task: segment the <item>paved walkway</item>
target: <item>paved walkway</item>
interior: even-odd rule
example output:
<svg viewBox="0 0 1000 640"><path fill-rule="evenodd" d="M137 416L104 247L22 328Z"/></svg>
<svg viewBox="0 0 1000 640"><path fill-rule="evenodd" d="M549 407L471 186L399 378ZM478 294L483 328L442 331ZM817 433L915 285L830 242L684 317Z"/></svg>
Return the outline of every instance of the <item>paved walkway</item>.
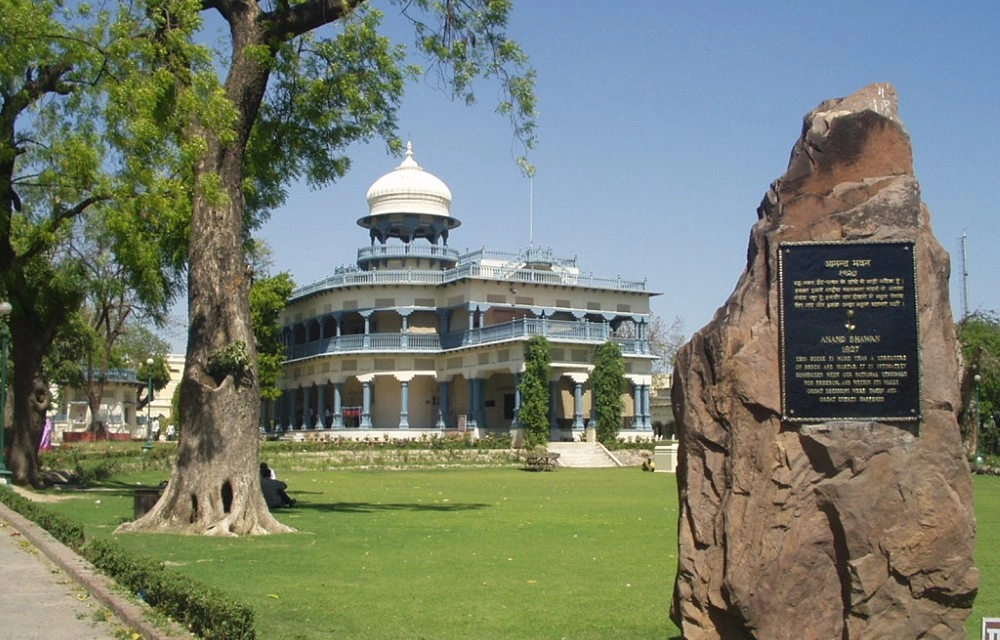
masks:
<svg viewBox="0 0 1000 640"><path fill-rule="evenodd" d="M185 634L170 634L156 628L146 620L144 608L120 596L112 589L113 582L95 571L93 567L32 522L0 503L0 633L2 637L20 640L114 640L137 633L145 640L172 640L193 637ZM128 635L116 635L116 631L130 630Z"/></svg>

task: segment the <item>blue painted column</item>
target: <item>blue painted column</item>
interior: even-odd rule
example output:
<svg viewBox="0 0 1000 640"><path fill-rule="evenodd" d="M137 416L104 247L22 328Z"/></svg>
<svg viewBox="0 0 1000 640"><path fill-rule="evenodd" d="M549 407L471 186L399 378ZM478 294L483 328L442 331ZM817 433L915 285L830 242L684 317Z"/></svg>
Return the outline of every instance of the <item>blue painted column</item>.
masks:
<svg viewBox="0 0 1000 640"><path fill-rule="evenodd" d="M284 392L283 403L283 431L291 431L295 429L295 411L294 407L295 395L295 389L289 389Z"/></svg>
<svg viewBox="0 0 1000 640"><path fill-rule="evenodd" d="M363 348L370 348L371 344L370 327L370 317L373 311L366 311L361 313L364 320Z"/></svg>
<svg viewBox="0 0 1000 640"><path fill-rule="evenodd" d="M557 405L559 382L550 380L549 385L549 411L550 435L550 440L557 440L559 431L557 419Z"/></svg>
<svg viewBox="0 0 1000 640"><path fill-rule="evenodd" d="M477 427L479 393L478 382L478 378L471 378L468 380L469 394L469 406L467 418L467 428L473 429Z"/></svg>
<svg viewBox="0 0 1000 640"><path fill-rule="evenodd" d="M325 396L327 383L324 380L317 388L317 399L316 422L315 429L325 429L325 418L326 400Z"/></svg>
<svg viewBox="0 0 1000 640"><path fill-rule="evenodd" d="M651 410L651 385L643 385L643 405L644 425L644 429L648 431L652 431Z"/></svg>
<svg viewBox="0 0 1000 640"><path fill-rule="evenodd" d="M573 429L584 429L583 406L583 382L574 381L574 416Z"/></svg>
<svg viewBox="0 0 1000 640"><path fill-rule="evenodd" d="M522 398L521 388L521 384L523 377L523 373L518 371L515 375L514 413L512 423L513 428L519 428L522 426L520 422L520 414Z"/></svg>
<svg viewBox="0 0 1000 640"><path fill-rule="evenodd" d="M401 390L401 402L399 428L402 429L409 429L408 417L409 397L409 380L400 380Z"/></svg>
<svg viewBox="0 0 1000 640"><path fill-rule="evenodd" d="M409 312L401 313L401 341L400 346L404 349L409 349L408 336L408 320Z"/></svg>
<svg viewBox="0 0 1000 640"><path fill-rule="evenodd" d="M371 417L372 399L372 381L368 380L362 382L363 392L363 402L362 413L359 428L366 429L371 429L372 425Z"/></svg>
<svg viewBox="0 0 1000 640"><path fill-rule="evenodd" d="M300 387L295 390L295 402L292 406L292 411L295 411L295 428L300 431L306 428L306 408L308 395L304 387Z"/></svg>
<svg viewBox="0 0 1000 640"><path fill-rule="evenodd" d="M644 425L643 408L642 385L634 382L633 385L633 397L634 407L633 428L641 430Z"/></svg>
<svg viewBox="0 0 1000 640"><path fill-rule="evenodd" d="M337 382L334 385L334 398L333 417L332 428L339 429L343 429L344 427L342 408L342 393L343 383Z"/></svg>
<svg viewBox="0 0 1000 640"><path fill-rule="evenodd" d="M277 420L277 424L276 431L286 431L288 423L288 390L281 389L281 394L278 399Z"/></svg>
<svg viewBox="0 0 1000 640"><path fill-rule="evenodd" d="M478 402L476 408L477 416L476 427L487 427L485 416L485 404L486 386L487 380L484 378L477 378L478 388L477 398Z"/></svg>
<svg viewBox="0 0 1000 640"><path fill-rule="evenodd" d="M437 421L435 426L440 429L448 428L446 416L450 415L450 401L451 381L441 381L438 383L439 391L438 414Z"/></svg>
<svg viewBox="0 0 1000 640"><path fill-rule="evenodd" d="M307 388L306 393L306 407L305 411L306 419L306 429L313 430L316 426L316 414L319 413L317 409L314 409L315 401L318 395L318 387L314 384L311 391Z"/></svg>

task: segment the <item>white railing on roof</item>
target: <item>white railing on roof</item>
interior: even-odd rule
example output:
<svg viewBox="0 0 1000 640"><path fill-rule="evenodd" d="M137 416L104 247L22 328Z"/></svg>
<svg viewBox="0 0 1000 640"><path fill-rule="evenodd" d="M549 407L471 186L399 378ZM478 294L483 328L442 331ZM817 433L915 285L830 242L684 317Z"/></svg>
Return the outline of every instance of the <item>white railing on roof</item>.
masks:
<svg viewBox="0 0 1000 640"><path fill-rule="evenodd" d="M522 269L512 273L506 273L503 267L494 267L477 264L461 264L455 268L443 271L415 269L403 269L368 271L356 270L345 270L325 279L300 288L292 294L290 301L335 288L371 284L417 284L442 285L469 278L512 282L589 287L603 289L638 291L646 291L646 280L627 280L620 277L614 278L598 277L593 275L529 269Z"/></svg>
<svg viewBox="0 0 1000 640"><path fill-rule="evenodd" d="M459 260L460 256L459 252L446 246L441 246L429 244L418 244L409 243L405 244L375 245L358 249L357 258L358 262L386 258L405 258L409 257L422 258L431 258L454 262Z"/></svg>
<svg viewBox="0 0 1000 640"><path fill-rule="evenodd" d="M353 334L327 338L293 346L287 350L287 356L291 360L326 354L340 354L354 352L388 351L439 352L473 346L525 339L537 335L545 336L554 343L570 342L597 346L610 339L616 341L625 355L649 354L648 341L631 338L619 338L612 335L608 324L531 318L524 318L505 323L446 334L411 334L391 333Z"/></svg>

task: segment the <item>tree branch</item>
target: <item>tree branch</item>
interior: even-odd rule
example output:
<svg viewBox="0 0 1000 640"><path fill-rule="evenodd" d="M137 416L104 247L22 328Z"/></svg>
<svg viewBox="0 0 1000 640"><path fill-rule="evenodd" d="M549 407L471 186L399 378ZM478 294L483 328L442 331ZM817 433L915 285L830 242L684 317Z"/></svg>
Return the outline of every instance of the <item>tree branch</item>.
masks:
<svg viewBox="0 0 1000 640"><path fill-rule="evenodd" d="M313 0L311 1L293 5L283 2L279 3L278 9L272 12L263 14L261 19L267 24L271 34L284 42L309 32L324 25L338 21L353 9L367 0Z"/></svg>
<svg viewBox="0 0 1000 640"><path fill-rule="evenodd" d="M53 216L46 221L48 230L56 230L62 222L73 218L81 214L88 208L96 203L105 201L111 199L106 196L91 196L81 201L72 207L56 210ZM25 260L29 260L49 247L46 233L39 233L19 258Z"/></svg>

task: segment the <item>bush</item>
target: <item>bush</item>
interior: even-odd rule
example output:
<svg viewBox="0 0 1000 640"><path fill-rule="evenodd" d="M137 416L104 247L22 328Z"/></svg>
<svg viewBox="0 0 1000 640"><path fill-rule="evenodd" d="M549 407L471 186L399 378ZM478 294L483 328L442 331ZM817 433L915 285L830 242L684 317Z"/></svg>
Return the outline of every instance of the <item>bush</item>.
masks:
<svg viewBox="0 0 1000 640"><path fill-rule="evenodd" d="M103 572L114 577L118 583L135 593L150 605L183 623L196 635L207 640L254 640L255 636L253 611L249 606L224 596L218 592L181 575L167 571L159 564L146 559L136 558L112 541L106 540L91 540L82 549L84 556Z"/></svg>

